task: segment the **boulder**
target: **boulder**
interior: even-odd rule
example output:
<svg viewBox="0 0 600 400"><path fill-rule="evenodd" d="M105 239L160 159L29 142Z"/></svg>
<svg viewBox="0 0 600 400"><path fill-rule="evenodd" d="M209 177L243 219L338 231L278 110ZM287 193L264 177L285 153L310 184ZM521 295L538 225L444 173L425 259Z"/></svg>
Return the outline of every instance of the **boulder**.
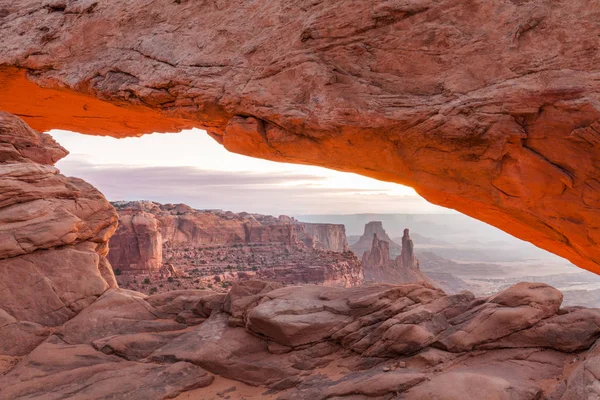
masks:
<svg viewBox="0 0 600 400"><path fill-rule="evenodd" d="M110 399L121 398L145 400L172 398L185 391L206 386L212 382L213 377L201 368L190 363L180 362L168 365L129 362L115 356L106 355L87 345L68 345L53 336L26 356L20 363L6 374L0 377L0 397L8 399L67 398L80 400L91 399Z"/></svg>
<svg viewBox="0 0 600 400"><path fill-rule="evenodd" d="M96 340L110 336L149 332L179 331L187 326L168 318L168 314L162 314L145 301L143 297L118 289L109 289L98 300L83 310L76 316L64 324L57 332L61 339L70 344L90 344Z"/></svg>

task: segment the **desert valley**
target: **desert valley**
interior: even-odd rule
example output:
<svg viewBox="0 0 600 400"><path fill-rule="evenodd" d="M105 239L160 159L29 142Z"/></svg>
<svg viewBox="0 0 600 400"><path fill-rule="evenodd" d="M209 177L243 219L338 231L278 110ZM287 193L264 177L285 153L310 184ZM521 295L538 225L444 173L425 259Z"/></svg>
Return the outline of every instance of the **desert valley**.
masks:
<svg viewBox="0 0 600 400"><path fill-rule="evenodd" d="M596 0L402 1L255 0L0 0L0 400L577 400L600 399L600 7Z"/></svg>

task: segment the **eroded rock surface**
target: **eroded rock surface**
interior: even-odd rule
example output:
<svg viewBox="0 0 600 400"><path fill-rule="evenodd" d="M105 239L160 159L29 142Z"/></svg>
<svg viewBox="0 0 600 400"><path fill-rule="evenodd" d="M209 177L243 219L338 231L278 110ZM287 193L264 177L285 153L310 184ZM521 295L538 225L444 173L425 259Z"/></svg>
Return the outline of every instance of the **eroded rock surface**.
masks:
<svg viewBox="0 0 600 400"><path fill-rule="evenodd" d="M52 164L68 153L47 135L35 132L13 115L0 112L0 263L0 330L1 338L0 355L21 356L26 354L49 335L54 328L62 325L92 303L109 288L117 286L112 271L106 264L107 241L116 228L117 215L114 209L95 188L79 179L62 176Z"/></svg>
<svg viewBox="0 0 600 400"><path fill-rule="evenodd" d="M326 166L412 186L429 201L461 211L562 256L588 270L600 272L599 142L599 12L596 1L485 1L424 0L371 2L349 0L330 2L284 0L253 2L226 0L199 6L190 0L47 1L0 1L0 83L0 108L21 115L37 129L66 128L76 131L124 136L196 126L205 128L230 151L269 159Z"/></svg>
<svg viewBox="0 0 600 400"><path fill-rule="evenodd" d="M0 378L0 398L37 399L51 394L56 397L68 395L74 398L112 398L125 396L137 399L166 399L186 391L209 386L215 375L262 388L266 398L297 400L330 399L341 397L414 400L435 398L453 400L510 399L525 400L594 398L597 386L593 371L600 331L600 311L582 308L561 309L562 294L552 287L537 283L521 283L489 298L476 298L469 292L449 296L425 283L399 285L381 284L349 288L334 288L314 285L292 286L260 281L247 281L236 284L226 296L204 290L185 290L151 296L120 289L111 289L22 357L4 357L6 364ZM176 321L183 311L197 317L187 324ZM229 390L230 399L241 399L244 395ZM203 399L201 389L192 392Z"/></svg>
<svg viewBox="0 0 600 400"><path fill-rule="evenodd" d="M187 327L146 302L143 294L119 290L110 265L106 259L108 239L117 227L117 212L96 189L79 179L64 177L52 164L68 153L47 135L35 132L13 115L0 112L0 243L0 399L103 399L126 398L143 400L172 398L185 391L209 385L214 377L198 366L185 362L166 364L128 361L142 359L167 341L180 335Z"/></svg>
<svg viewBox="0 0 600 400"><path fill-rule="evenodd" d="M374 235L376 235L379 240L384 241L388 243L389 252L391 257L394 257L400 254L402 247L391 239L383 227L383 223L380 221L371 221L365 225L363 234L356 243L351 246L351 250L361 258L365 252L372 249Z"/></svg>
<svg viewBox="0 0 600 400"><path fill-rule="evenodd" d="M0 233L3 237L0 261L0 398L15 399L168 399L192 390L204 399L203 389L212 385L215 375L262 388L264 397L295 400L333 399L342 397L416 400L434 398L479 400L483 398L529 400L594 398L597 394L596 364L600 322L600 311L586 308L561 308L562 293L541 283L520 283L490 298L476 298L469 291L450 296L425 282L401 285L379 284L343 288L312 285L286 286L280 282L250 280L236 284L225 294L209 290L181 290L147 296L138 292L118 288L106 257L107 241L116 228L116 212L97 190L79 179L63 177L51 164L66 152L46 135L37 133L10 114L0 113L0 182L6 190L0 197ZM400 260L414 260L407 234ZM245 397L229 387L225 393L231 400Z"/></svg>
<svg viewBox="0 0 600 400"><path fill-rule="evenodd" d="M282 282L287 284L302 283L322 284L332 286L352 286L362 283L364 279L361 263L347 248L344 225L303 223L287 216L276 217L265 215L212 210L196 210L184 204L160 204L148 201L114 202L119 215L120 225L116 233L110 240L110 251L108 258L118 275L117 279L123 286L145 292L229 285L235 281L253 278Z"/></svg>

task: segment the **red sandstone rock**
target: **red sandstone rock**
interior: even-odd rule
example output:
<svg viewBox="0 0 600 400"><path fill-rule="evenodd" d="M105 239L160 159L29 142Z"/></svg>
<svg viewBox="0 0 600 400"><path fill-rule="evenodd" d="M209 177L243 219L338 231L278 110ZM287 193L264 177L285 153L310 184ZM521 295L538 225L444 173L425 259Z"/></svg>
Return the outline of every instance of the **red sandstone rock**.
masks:
<svg viewBox="0 0 600 400"><path fill-rule="evenodd" d="M309 236L315 239L314 246L320 249L331 250L337 252L344 252L348 250L348 245L345 230L345 226L340 224L309 223L299 223L301 225Z"/></svg>
<svg viewBox="0 0 600 400"><path fill-rule="evenodd" d="M134 213L119 212L119 227L116 232L111 238L110 243L109 261L115 268L119 268L119 271L157 271L161 268L163 260L162 253L162 244L163 242L159 222L154 215L142 211Z"/></svg>
<svg viewBox="0 0 600 400"><path fill-rule="evenodd" d="M370 269L379 268L386 266L390 263L390 255L389 242L384 240L379 239L376 233L373 236L372 245L370 249L364 252L362 259L363 265Z"/></svg>
<svg viewBox="0 0 600 400"><path fill-rule="evenodd" d="M44 398L99 399L127 398L134 400L161 400L173 397L185 391L209 385L213 379L206 371L194 365L182 362L168 365L148 363L136 363L123 360L119 357L106 355L95 350L90 345L68 345L53 336L23 359L9 374L0 377L0 395L5 399Z"/></svg>
<svg viewBox="0 0 600 400"><path fill-rule="evenodd" d="M600 333L594 310L578 309L558 311L562 295L546 285L522 283L488 299L475 299L471 293L448 296L424 283L401 285L378 284L349 288L330 288L316 285L283 287L276 283L249 281L234 285L221 310L214 306L207 319L189 327L175 322L179 311L194 312L202 308L190 306L216 295L205 291L183 291L149 296L125 290L110 290L57 331L64 341L54 336L39 345L19 363L4 367L6 372L0 379L0 397L18 398L28 394L41 397L41 390L61 396L67 392L83 398L127 397L138 398L164 398L195 387L208 385L213 380L204 370L232 379L274 390L280 399L314 400L350 396L387 397L399 395L409 400L435 398L455 399L459 395L464 399L505 398L506 392L516 399L545 398L553 394L586 398L594 394L593 381L586 374L593 365L594 349L584 361L587 369L575 368L566 386L560 384L569 374L569 362L593 343ZM472 333L466 349L450 346L446 352L428 346L440 347L458 331ZM495 317L505 309L515 311L509 321ZM230 392L231 399L244 398L243 393ZM487 351L471 350L474 343L479 343ZM521 316L527 317L527 330L520 324ZM149 381L138 385L139 377L148 377ZM352 372L347 368L352 365L361 366Z"/></svg>
<svg viewBox="0 0 600 400"><path fill-rule="evenodd" d="M399 260L401 265L406 268L417 269L419 268L419 264L414 253L414 246L413 242L410 238L409 233L409 229L404 229L402 240L402 248Z"/></svg>
<svg viewBox="0 0 600 400"><path fill-rule="evenodd" d="M70 344L83 343L91 344L95 340L110 336L147 332L177 331L187 327L171 319L168 314L162 314L143 299L143 294L111 289L107 291L95 302L87 307L76 316L64 324L57 333L65 342Z"/></svg>
<svg viewBox="0 0 600 400"><path fill-rule="evenodd" d="M352 286L362 283L364 278L360 262L347 249L344 225L301 223L287 216L274 217L265 215L207 210L195 210L185 205L160 204L147 201L132 202L115 202L121 222L116 234L111 238L109 260L117 272L123 275L118 278L125 286L146 292L179 289L180 281L173 283L174 278L191 278L196 285L183 287L187 289L213 286L251 278L283 282L289 284L297 283L324 284L330 286ZM149 285L139 285L147 279L153 283ZM172 279L165 282L165 275Z"/></svg>
<svg viewBox="0 0 600 400"><path fill-rule="evenodd" d="M80 181L64 177L24 156L27 145L9 145L10 156L0 167L16 190L16 198L7 196L0 211L21 210L5 231L17 236L0 258L0 372L0 398L162 399L211 384L213 378L203 368L232 379L277 391L278 398L310 400L354 396L417 399L441 398L454 399L508 398L517 399L553 398L572 399L597 397L597 339L600 335L598 310L578 308L560 309L562 294L544 284L521 283L487 299L476 299L468 292L450 296L426 283L400 285L380 284L346 288L309 285L284 287L279 283L248 281L234 286L227 296L208 291L182 291L151 296L116 288L106 258L106 239L114 230L114 210L94 189ZM31 154L38 160L54 160L35 145L41 136L24 133L23 138L31 137ZM65 227L57 217L40 218L36 210L71 213ZM415 262L407 235L405 251L398 259ZM5 114L6 126L22 126ZM185 206L175 206L176 213L187 213ZM65 237L59 234L64 228L72 232Z"/></svg>
<svg viewBox="0 0 600 400"><path fill-rule="evenodd" d="M363 254L362 261L364 271L365 279L370 282L407 283L423 281L433 283L431 279L420 270L419 263L414 254L414 247L409 235L409 230L405 228L402 240L403 245L399 254L394 260L390 259L390 246L388 241L380 240L376 232L373 235L372 247ZM374 224L370 223L365 228L365 232L375 230L377 230L385 232L379 223ZM369 225L376 227L377 228L369 228Z"/></svg>
<svg viewBox="0 0 600 400"><path fill-rule="evenodd" d="M479 0L457 3L452 0L386 1L380 4L347 0L306 4L287 0L252 2L223 1L214 6L198 8L190 1L151 3L126 0L97 2L63 1L47 4L25 0L18 3L2 0L0 38L1 87L0 108L21 115L38 130L62 128L89 133L134 136L150 132L203 126L229 150L262 158L326 166L412 186L427 199L485 221L566 258L591 271L600 271L600 241L598 122L598 70L597 3L593 0L570 2L518 1L494 2Z"/></svg>
<svg viewBox="0 0 600 400"><path fill-rule="evenodd" d="M172 341L154 352L149 359L158 361L169 360L185 360L200 366L214 373L253 385L274 385L286 379L293 378L297 372L292 369L289 362L285 358L270 354L267 350L266 342L248 333L243 328L232 328L228 326L228 315L216 313L202 325Z"/></svg>
<svg viewBox="0 0 600 400"><path fill-rule="evenodd" d="M107 241L116 228L116 214L113 208L95 188L79 179L64 177L51 165L68 153L48 135L35 132L14 116L0 111L0 235L0 308L2 337L0 355L24 355L48 336L52 330L68 321L93 302L109 288L115 286L114 277L106 261Z"/></svg>

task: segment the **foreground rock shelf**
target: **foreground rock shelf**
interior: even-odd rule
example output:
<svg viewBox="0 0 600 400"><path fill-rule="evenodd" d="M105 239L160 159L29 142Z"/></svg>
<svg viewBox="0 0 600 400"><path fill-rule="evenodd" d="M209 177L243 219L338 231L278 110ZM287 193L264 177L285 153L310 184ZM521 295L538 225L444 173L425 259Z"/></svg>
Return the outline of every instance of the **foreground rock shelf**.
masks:
<svg viewBox="0 0 600 400"><path fill-rule="evenodd" d="M281 399L326 399L350 396L354 399L525 399L587 399L599 395L594 374L600 356L595 342L600 335L600 309L561 308L562 294L552 287L537 283L520 283L490 298L476 298L469 292L448 296L425 283L401 285L378 284L352 288L330 288L312 285L290 286L260 281L246 281L235 285L227 295L198 290L177 291L151 296L120 289L109 289L94 302L22 357L1 357L4 362L0 370L0 397L14 399L58 398L89 399L127 398L144 400L171 398L183 392L209 386L216 375L262 388L265 397ZM233 399L238 398L234 391L228 394ZM203 391L195 390L200 399Z"/></svg>

